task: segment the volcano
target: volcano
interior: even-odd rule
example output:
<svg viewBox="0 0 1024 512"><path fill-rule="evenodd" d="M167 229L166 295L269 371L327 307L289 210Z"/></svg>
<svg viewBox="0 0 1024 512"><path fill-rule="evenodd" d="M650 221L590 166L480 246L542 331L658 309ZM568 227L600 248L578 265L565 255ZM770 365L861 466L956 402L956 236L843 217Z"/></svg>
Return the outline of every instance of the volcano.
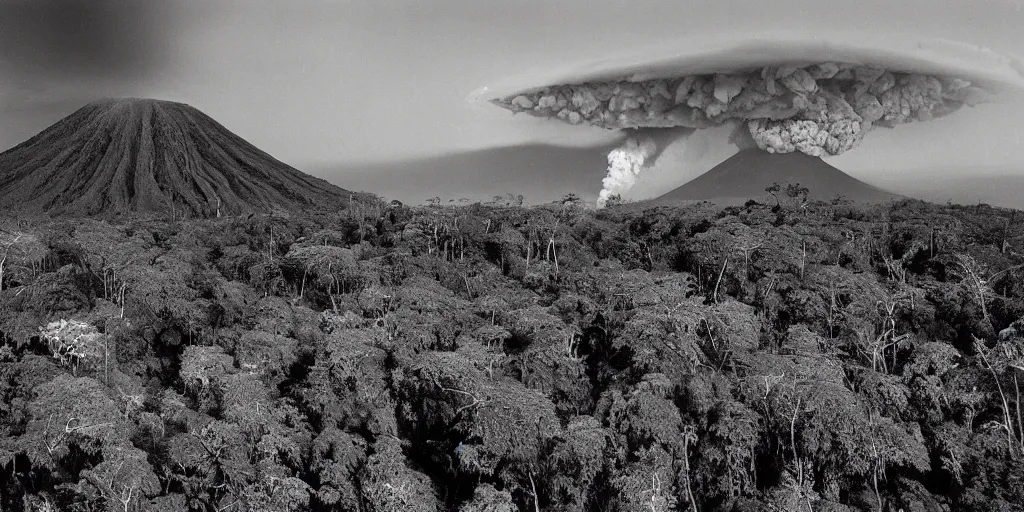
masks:
<svg viewBox="0 0 1024 512"><path fill-rule="evenodd" d="M676 189L655 199L655 204L670 204L688 201L707 201L723 206L731 206L741 204L751 199L764 199L768 194L765 189L775 183L782 185L798 183L809 190L811 199L830 200L838 196L860 203L882 203L900 199L899 195L888 192L863 182L826 163L820 158L798 152L786 153L770 153L757 149L748 149L739 152L700 176Z"/></svg>
<svg viewBox="0 0 1024 512"><path fill-rule="evenodd" d="M0 154L0 209L56 216L105 216L132 213L171 213L202 217L272 211L300 211L341 207L350 197L350 192L303 173L271 157L198 110L186 104L148 99L111 99L90 103L18 146Z"/></svg>

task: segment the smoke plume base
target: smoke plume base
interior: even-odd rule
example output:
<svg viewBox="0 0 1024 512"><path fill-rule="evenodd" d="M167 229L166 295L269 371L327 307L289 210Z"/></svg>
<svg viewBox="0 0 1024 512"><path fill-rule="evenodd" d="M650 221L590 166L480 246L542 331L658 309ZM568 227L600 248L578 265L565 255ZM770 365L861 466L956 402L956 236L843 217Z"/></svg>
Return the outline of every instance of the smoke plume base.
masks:
<svg viewBox="0 0 1024 512"><path fill-rule="evenodd" d="M785 153L798 151L815 156L836 155L857 147L866 133L876 126L892 127L904 123L929 120L951 114L965 105L972 105L988 100L988 93L966 80L952 77L900 72L877 67L835 62L825 62L817 64L769 66L725 73L691 75L638 81L617 80L552 86L492 101L498 105L514 112L525 112L540 117L559 119L567 123L591 125L608 129L685 127L699 129L738 121L746 124L757 147L765 151Z"/></svg>
<svg viewBox="0 0 1024 512"><path fill-rule="evenodd" d="M633 187L639 179L642 169L654 155L658 148L652 138L645 136L641 137L630 137L619 147L611 151L607 156L608 162L607 176L602 181L603 187L597 201L597 207L603 207L614 195L620 195Z"/></svg>

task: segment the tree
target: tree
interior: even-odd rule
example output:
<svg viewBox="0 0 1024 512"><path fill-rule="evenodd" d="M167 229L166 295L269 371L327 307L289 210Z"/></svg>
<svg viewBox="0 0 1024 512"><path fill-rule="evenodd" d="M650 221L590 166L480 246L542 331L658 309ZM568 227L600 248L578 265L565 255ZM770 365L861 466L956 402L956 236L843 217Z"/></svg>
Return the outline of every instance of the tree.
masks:
<svg viewBox="0 0 1024 512"><path fill-rule="evenodd" d="M317 289L328 296L330 305L334 311L338 312L338 305L335 296L347 293L358 293L365 283L359 268L355 252L350 249L331 246L312 245L294 247L286 254L282 262L282 269L287 272L287 276L297 282L297 298L302 299L306 293L307 283L315 285Z"/></svg>
<svg viewBox="0 0 1024 512"><path fill-rule="evenodd" d="M645 510L672 511L678 495L682 497L693 511L698 505L693 489L693 478L690 451L698 441L695 431L683 421L680 411L671 400L672 384L663 374L649 374L627 395L616 390L607 394L602 401L608 404L607 419L618 435L618 444L640 459L625 469L611 484L617 489L621 506L629 510L642 505Z"/></svg>
<svg viewBox="0 0 1024 512"><path fill-rule="evenodd" d="M562 506L566 510L580 511L587 510L588 504L596 503L598 496L595 484L605 465L605 458L613 443L613 432L601 426L600 422L592 416L577 416L570 420L563 436L555 437L552 442L551 453L545 460L544 474L549 476L543 484L553 505Z"/></svg>
<svg viewBox="0 0 1024 512"><path fill-rule="evenodd" d="M511 495L508 491L499 491L489 484L480 484L474 490L474 494L472 499L460 507L459 512L516 512L519 510L516 506Z"/></svg>
<svg viewBox="0 0 1024 512"><path fill-rule="evenodd" d="M83 377L76 378L63 373L53 380L35 387L33 400L28 404L29 421L20 444L33 463L48 468L60 467L75 449L89 456L99 456L109 449L124 446L129 443L127 426L122 413L103 385L94 379Z"/></svg>
<svg viewBox="0 0 1024 512"><path fill-rule="evenodd" d="M806 209L808 204L809 189L800 185L799 183L791 184L787 183L785 190L786 196L796 201L801 209L806 213Z"/></svg>
<svg viewBox="0 0 1024 512"><path fill-rule="evenodd" d="M620 205L624 203L624 199L622 198L620 194L610 194L605 202L605 207L611 207Z"/></svg>
<svg viewBox="0 0 1024 512"><path fill-rule="evenodd" d="M1020 378L1024 373L1024 340L1013 339L1000 342L994 351L989 349L975 337L974 346L981 359L984 366L991 374L996 386L999 397L1003 419L1002 423L992 422L1006 432L1008 449L1011 456L1024 458L1024 417L1020 383ZM1013 385L1013 394L1008 390L1010 381ZM1005 389L1003 383L1004 379L1008 381Z"/></svg>
<svg viewBox="0 0 1024 512"><path fill-rule="evenodd" d="M642 449L636 454L636 460L617 472L610 483L613 492L612 510L630 510L656 512L668 512L674 510L679 510L678 497L682 494L675 484L675 472L672 466L672 455L657 447ZM690 511L698 511L696 503L692 502L687 506Z"/></svg>
<svg viewBox="0 0 1024 512"><path fill-rule="evenodd" d="M363 502L369 512L430 512L439 510L439 504L436 495L436 491L430 479L425 475L408 467L404 462L404 457L399 442L391 437L382 437L374 444L374 453L368 457L366 465L360 473L359 480Z"/></svg>
<svg viewBox="0 0 1024 512"><path fill-rule="evenodd" d="M103 366L105 379L108 373L110 360L109 336L99 332L95 326L82 321L61 319L50 323L44 328L40 328L40 335L47 343L53 357L59 361L61 365L72 369L73 374L77 374L78 369L83 366L90 369Z"/></svg>
<svg viewBox="0 0 1024 512"><path fill-rule="evenodd" d="M246 441L239 427L231 422L207 419L204 425L174 436L166 442L172 476L183 486L186 494L193 498L216 508L227 509L234 505L243 505L244 491L248 485L255 482L258 472L250 457Z"/></svg>
<svg viewBox="0 0 1024 512"><path fill-rule="evenodd" d="M749 227L743 224L732 227L733 245L735 249L743 254L744 262L744 275L748 280L750 275L749 266L750 258L753 253L765 245L766 235L758 230Z"/></svg>
<svg viewBox="0 0 1024 512"><path fill-rule="evenodd" d="M397 434L394 415L394 403L388 390L388 375L386 368L388 352L381 348L384 344L380 341L385 335L375 328L342 330L330 335L315 355L315 362L305 380L295 391L302 404L324 428L340 428L350 431L367 431L376 436Z"/></svg>
<svg viewBox="0 0 1024 512"><path fill-rule="evenodd" d="M196 389L201 390L208 389L228 374L234 372L234 362L231 356L225 354L222 348L218 346L211 346L193 345L185 348L182 354L179 374L182 381L187 389Z"/></svg>
<svg viewBox="0 0 1024 512"><path fill-rule="evenodd" d="M771 195L776 202L776 208L782 207L781 205L778 194L783 188L775 181L773 184L765 188L765 191Z"/></svg>
<svg viewBox="0 0 1024 512"><path fill-rule="evenodd" d="M106 504L106 510L110 512L128 512L144 510L143 501L155 496L161 491L161 486L147 458L147 453L134 447L118 447L104 451L104 459L99 465L85 470L80 474L79 493L87 497L92 494L90 485Z"/></svg>
<svg viewBox="0 0 1024 512"><path fill-rule="evenodd" d="M439 460L452 462L452 478L473 479L483 477L497 479L515 494L524 495L530 492L529 478L542 464L543 449L551 438L562 431L554 404L542 393L528 389L518 382L507 378L490 378L485 371L486 360L472 361L458 352L428 352L420 355L416 364L406 368L397 383L400 408L399 423L416 425L417 438L433 433L438 442L431 451Z"/></svg>
<svg viewBox="0 0 1024 512"><path fill-rule="evenodd" d="M540 390L558 401L564 414L575 414L592 406L591 387L578 349L581 336L578 329L565 325L562 320L538 306L508 312L499 321L510 335L509 342L518 347L514 352L507 354L505 368L528 388Z"/></svg>
<svg viewBox="0 0 1024 512"><path fill-rule="evenodd" d="M960 253L955 255L955 259L953 263L952 270L954 274L960 277L961 283L971 294L980 308L983 321L988 321L989 317L987 305L994 293L989 286L987 279L987 271L976 259L967 254Z"/></svg>
<svg viewBox="0 0 1024 512"><path fill-rule="evenodd" d="M0 244L4 244L3 252L0 256L0 290L3 289L5 274L4 272L6 263L10 256L13 248L21 239L24 235L18 232L17 234L5 236L6 240L0 240Z"/></svg>
<svg viewBox="0 0 1024 512"><path fill-rule="evenodd" d="M524 197L522 194L516 195L511 193L507 193L504 195L494 195L492 203L495 204L509 206L521 207L524 203Z"/></svg>
<svg viewBox="0 0 1024 512"><path fill-rule="evenodd" d="M361 438L332 427L328 427L316 437L313 443L311 469L319 482L319 487L316 492L316 499L322 504L335 510L359 510L361 499L357 485L358 470L366 464L366 441Z"/></svg>
<svg viewBox="0 0 1024 512"><path fill-rule="evenodd" d="M37 236L29 233L17 232L9 232L0 230L0 292L10 280L10 274L9 270L12 265L27 265L34 266L43 258L45 249Z"/></svg>
<svg viewBox="0 0 1024 512"><path fill-rule="evenodd" d="M560 202L563 206L568 205L573 206L577 206L581 204L582 200L577 194L573 193L569 193L562 197Z"/></svg>

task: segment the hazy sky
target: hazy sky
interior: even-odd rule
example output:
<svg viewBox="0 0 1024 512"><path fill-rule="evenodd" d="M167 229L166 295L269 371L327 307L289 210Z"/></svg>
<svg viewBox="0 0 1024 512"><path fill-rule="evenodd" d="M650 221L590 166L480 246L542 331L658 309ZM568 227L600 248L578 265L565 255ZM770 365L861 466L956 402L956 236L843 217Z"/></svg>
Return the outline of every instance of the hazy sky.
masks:
<svg viewBox="0 0 1024 512"><path fill-rule="evenodd" d="M610 53L703 34L772 30L823 33L833 28L877 33L879 38L895 33L945 38L985 46L1007 54L1024 55L1024 8L1019 0L941 0L779 1L719 0L715 1L541 0L493 1L461 0L0 0L0 150L10 148L93 98L124 95L162 98L190 103L281 160L345 186L346 176L328 168L538 142L557 145L604 145L617 134L468 106L464 98L473 90L515 74L600 58ZM876 170L967 166L1015 168L1024 162L1024 145L1019 134L1024 105L985 105L934 122L873 132L861 148L829 161L835 166L867 175ZM697 167L649 176L639 188L654 193L700 172ZM580 180L600 180L604 169L596 170Z"/></svg>

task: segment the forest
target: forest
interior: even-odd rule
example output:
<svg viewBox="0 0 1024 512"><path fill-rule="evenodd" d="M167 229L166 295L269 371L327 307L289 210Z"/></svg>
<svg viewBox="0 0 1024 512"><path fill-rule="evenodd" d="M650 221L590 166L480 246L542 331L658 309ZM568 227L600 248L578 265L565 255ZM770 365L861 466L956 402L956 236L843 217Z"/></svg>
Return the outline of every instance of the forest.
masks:
<svg viewBox="0 0 1024 512"><path fill-rule="evenodd" d="M597 211L575 199L526 208L513 198L482 204L434 201L424 207L367 199L330 213L245 215L217 218L37 219L5 215L0 229L0 511L162 511L547 512L876 511L881 512L1024 511L1024 227L1017 211L981 206L938 205L909 200L877 207L808 199L807 190L776 187L764 201L722 209L704 203L670 208L618 203Z"/></svg>

